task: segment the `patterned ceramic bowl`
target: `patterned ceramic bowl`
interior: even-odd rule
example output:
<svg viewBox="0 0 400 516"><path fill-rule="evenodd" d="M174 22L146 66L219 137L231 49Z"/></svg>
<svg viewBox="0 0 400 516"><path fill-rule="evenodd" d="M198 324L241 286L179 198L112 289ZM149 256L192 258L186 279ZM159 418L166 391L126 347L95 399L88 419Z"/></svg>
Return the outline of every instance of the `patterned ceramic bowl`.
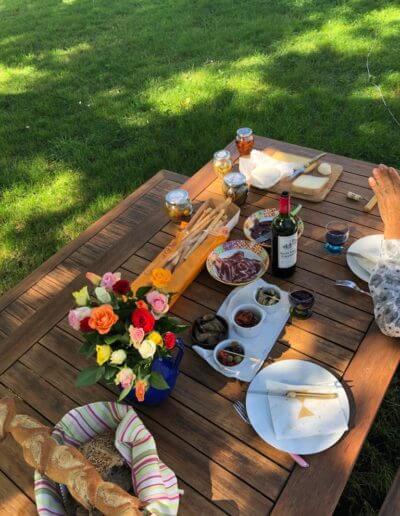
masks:
<svg viewBox="0 0 400 516"><path fill-rule="evenodd" d="M256 225L260 223L266 223L265 231L268 231L268 227L272 222L273 219L277 216L279 212L277 208L269 208L267 209L259 210L255 212L246 219L243 226L243 231L245 236L249 241L256 242L257 238L252 235L253 232ZM298 224L298 236L300 237L304 231L304 223L300 217L294 216ZM268 248L271 246L271 236L264 241L260 242L258 244Z"/></svg>
<svg viewBox="0 0 400 516"><path fill-rule="evenodd" d="M263 247L254 242L250 242L245 240L234 240L223 243L213 250L208 257L206 264L208 271L213 278L222 283L234 286L245 285L259 278L268 270L269 258L268 254Z"/></svg>

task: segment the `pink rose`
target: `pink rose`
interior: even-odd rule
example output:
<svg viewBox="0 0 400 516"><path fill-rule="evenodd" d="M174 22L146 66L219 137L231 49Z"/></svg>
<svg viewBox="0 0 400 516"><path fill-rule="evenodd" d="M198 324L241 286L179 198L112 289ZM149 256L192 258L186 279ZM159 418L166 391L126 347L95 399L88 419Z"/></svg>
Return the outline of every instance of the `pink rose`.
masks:
<svg viewBox="0 0 400 516"><path fill-rule="evenodd" d="M102 277L100 285L106 289L108 290L112 290L114 284L121 279L121 273L117 273L107 272Z"/></svg>
<svg viewBox="0 0 400 516"><path fill-rule="evenodd" d="M128 367L123 367L117 374L115 378L115 384L118 385L118 383L121 387L123 389L127 388L132 385L133 381L135 380L136 376L132 369Z"/></svg>
<svg viewBox="0 0 400 516"><path fill-rule="evenodd" d="M156 319L162 315L168 312L169 308L168 301L168 297L165 295L155 290L150 292L146 295L146 299L151 307Z"/></svg>
<svg viewBox="0 0 400 516"><path fill-rule="evenodd" d="M138 349L140 345L144 338L145 334L143 328L137 328L130 324L129 329L129 335L132 343L134 347Z"/></svg>
<svg viewBox="0 0 400 516"><path fill-rule="evenodd" d="M79 331L80 329L80 322L91 315L91 309L87 307L79 307L77 308L69 311L68 318L68 322L69 324L74 330Z"/></svg>

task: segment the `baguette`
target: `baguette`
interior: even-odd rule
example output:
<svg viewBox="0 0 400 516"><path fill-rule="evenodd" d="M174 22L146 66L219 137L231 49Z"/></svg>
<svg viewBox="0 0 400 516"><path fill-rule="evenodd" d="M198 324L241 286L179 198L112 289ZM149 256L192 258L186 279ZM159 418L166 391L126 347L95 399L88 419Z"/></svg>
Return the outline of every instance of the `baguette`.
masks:
<svg viewBox="0 0 400 516"><path fill-rule="evenodd" d="M15 404L13 399L5 398L0 400L0 440L4 439L9 432L22 448L25 461L44 475L55 482L67 485L70 493L82 506L88 510L95 508L107 516L135 516L140 514L141 503L138 499L130 495L118 486L109 482L104 482L94 467L82 454L78 449L67 445L58 445L51 435L51 429L28 415L17 415L15 411Z"/></svg>

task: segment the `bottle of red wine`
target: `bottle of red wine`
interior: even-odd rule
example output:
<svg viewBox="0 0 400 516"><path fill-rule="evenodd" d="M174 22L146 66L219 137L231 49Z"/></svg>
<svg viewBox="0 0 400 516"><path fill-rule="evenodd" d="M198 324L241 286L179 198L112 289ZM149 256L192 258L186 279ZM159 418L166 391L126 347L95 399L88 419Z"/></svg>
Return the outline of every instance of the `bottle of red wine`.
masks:
<svg viewBox="0 0 400 516"><path fill-rule="evenodd" d="M272 273L279 277L285 278L291 276L295 271L297 259L297 247L298 229L296 219L290 214L291 206L289 192L285 191L281 194L279 206L279 213L272 222Z"/></svg>

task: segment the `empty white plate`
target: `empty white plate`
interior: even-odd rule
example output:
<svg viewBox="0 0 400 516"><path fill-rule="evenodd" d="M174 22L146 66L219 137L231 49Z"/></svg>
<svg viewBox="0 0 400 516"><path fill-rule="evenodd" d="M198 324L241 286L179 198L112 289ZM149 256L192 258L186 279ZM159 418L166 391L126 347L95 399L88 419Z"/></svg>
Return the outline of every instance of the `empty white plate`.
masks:
<svg viewBox="0 0 400 516"><path fill-rule="evenodd" d="M365 254L366 256L371 255L379 259L383 238L383 234L377 234L360 238L349 247L346 257L348 266L355 275L364 281L368 282L373 269L375 265L370 262L349 254L349 252L356 253L361 255Z"/></svg>
<svg viewBox="0 0 400 516"><path fill-rule="evenodd" d="M266 367L255 376L249 387L246 399L246 408L251 424L260 437L275 448L294 454L312 454L320 452L334 445L342 436L344 432L338 432L326 435L320 435L301 438L278 440L274 433L267 395L257 394L252 394L251 391L266 391L266 380L272 380L285 383L314 385L330 383L336 383L340 385L339 381L332 373L320 366L311 362L300 360L282 360ZM348 399L344 389L339 387L338 392L339 398L347 423L350 415L350 409Z"/></svg>

